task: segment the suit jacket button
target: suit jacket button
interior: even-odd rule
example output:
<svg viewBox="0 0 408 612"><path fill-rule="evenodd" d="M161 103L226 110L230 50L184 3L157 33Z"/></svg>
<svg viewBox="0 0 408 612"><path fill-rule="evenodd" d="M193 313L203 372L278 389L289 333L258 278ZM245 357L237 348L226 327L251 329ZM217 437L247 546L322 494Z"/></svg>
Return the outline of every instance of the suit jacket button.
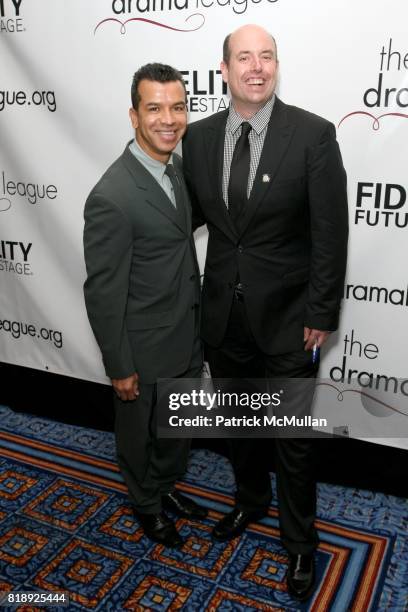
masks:
<svg viewBox="0 0 408 612"><path fill-rule="evenodd" d="M238 245L238 252L240 253L244 252L242 251L244 250L242 245Z"/></svg>

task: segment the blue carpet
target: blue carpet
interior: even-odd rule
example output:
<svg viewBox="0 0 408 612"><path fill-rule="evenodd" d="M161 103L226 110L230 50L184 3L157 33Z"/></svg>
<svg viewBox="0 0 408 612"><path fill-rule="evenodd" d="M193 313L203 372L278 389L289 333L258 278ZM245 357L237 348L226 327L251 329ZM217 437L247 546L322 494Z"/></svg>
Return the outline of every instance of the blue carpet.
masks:
<svg viewBox="0 0 408 612"><path fill-rule="evenodd" d="M318 528L321 542L317 554L317 590L306 604L295 603L287 594L284 580L288 559L280 544L276 506L272 505L268 517L253 525L240 537L228 543L216 543L209 537L212 526L233 504L234 483L229 461L206 450L191 452L189 470L179 488L210 509L209 519L201 522L178 519L177 524L186 542L181 551L170 550L147 540L132 515L124 485L115 462L115 448L113 434L64 424L14 412L0 405L0 590L65 591L70 596L69 610L119 611L124 610L247 611L251 610L286 611L365 611L390 610L396 612L408 611L408 500L360 490L321 484L318 490ZM20 611L38 611L41 607L19 607Z"/></svg>

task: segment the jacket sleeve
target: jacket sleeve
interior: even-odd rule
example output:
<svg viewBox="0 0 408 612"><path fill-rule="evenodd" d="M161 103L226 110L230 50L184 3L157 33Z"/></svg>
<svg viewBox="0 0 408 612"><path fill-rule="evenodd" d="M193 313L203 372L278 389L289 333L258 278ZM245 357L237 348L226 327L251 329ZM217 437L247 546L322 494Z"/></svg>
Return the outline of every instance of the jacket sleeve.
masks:
<svg viewBox="0 0 408 612"><path fill-rule="evenodd" d="M311 265L308 298L305 315L305 325L315 329L331 331L337 329L341 299L343 294L347 255L348 223L347 194L347 180L333 124L327 124L316 144L308 151L308 186L311 232Z"/></svg>
<svg viewBox="0 0 408 612"><path fill-rule="evenodd" d="M101 351L106 373L111 378L125 378L133 374L135 370L125 320L125 316L128 297L129 281L133 242L131 224L122 211L116 204L98 193L92 193L88 198L85 205L84 251L87 274L87 279L84 285L84 293L86 306L90 323Z"/></svg>
<svg viewBox="0 0 408 612"><path fill-rule="evenodd" d="M193 232L199 227L205 224L206 222L204 215L199 204L199 199L196 193L196 186L192 177L192 170L191 163L192 155L190 145L190 137L186 136L183 141L183 172L190 197L192 208L192 226Z"/></svg>

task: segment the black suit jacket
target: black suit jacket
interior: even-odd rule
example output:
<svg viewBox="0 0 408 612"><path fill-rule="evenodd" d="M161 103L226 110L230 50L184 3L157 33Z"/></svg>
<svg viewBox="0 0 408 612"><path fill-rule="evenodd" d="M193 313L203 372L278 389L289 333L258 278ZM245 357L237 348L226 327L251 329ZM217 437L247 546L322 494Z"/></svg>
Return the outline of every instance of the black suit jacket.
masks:
<svg viewBox="0 0 408 612"><path fill-rule="evenodd" d="M227 110L190 125L183 143L183 159L186 181L192 196L197 225L206 221L209 235L202 300L202 334L205 341L215 347L220 344L225 333L232 301L235 282L238 276L244 287L246 309L252 331L259 347L268 354L279 354L303 349L303 326L323 330L336 330L345 274L348 227L346 177L333 125L322 118L298 108L286 105L276 98L266 135L262 153L249 201L237 228L233 225L222 196L223 153Z"/></svg>
<svg viewBox="0 0 408 612"><path fill-rule="evenodd" d="M128 145L123 154L113 163L90 193L85 205L84 251L88 276L84 286L85 299L89 319L101 351L107 375L112 378L125 378L138 371L141 383L154 383L158 377L170 377L180 375L189 367L196 335L196 310L199 300L199 275L191 226L191 211L185 186L185 206L176 210L159 184L129 150ZM181 158L174 153L173 162L179 177L183 181Z"/></svg>

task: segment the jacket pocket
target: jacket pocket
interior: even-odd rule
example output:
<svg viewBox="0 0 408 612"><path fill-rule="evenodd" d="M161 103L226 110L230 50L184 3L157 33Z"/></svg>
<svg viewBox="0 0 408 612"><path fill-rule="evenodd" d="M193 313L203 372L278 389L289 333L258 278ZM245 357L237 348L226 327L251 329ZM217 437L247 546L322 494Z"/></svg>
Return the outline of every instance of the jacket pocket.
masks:
<svg viewBox="0 0 408 612"><path fill-rule="evenodd" d="M163 312L148 312L129 315L126 317L127 327L129 330L150 329L169 326L173 324L173 315L172 311L165 311Z"/></svg>
<svg viewBox="0 0 408 612"><path fill-rule="evenodd" d="M284 287L290 287L298 285L303 284L309 281L309 277L310 271L308 266L307 268L303 268L289 272L283 276L283 283Z"/></svg>

